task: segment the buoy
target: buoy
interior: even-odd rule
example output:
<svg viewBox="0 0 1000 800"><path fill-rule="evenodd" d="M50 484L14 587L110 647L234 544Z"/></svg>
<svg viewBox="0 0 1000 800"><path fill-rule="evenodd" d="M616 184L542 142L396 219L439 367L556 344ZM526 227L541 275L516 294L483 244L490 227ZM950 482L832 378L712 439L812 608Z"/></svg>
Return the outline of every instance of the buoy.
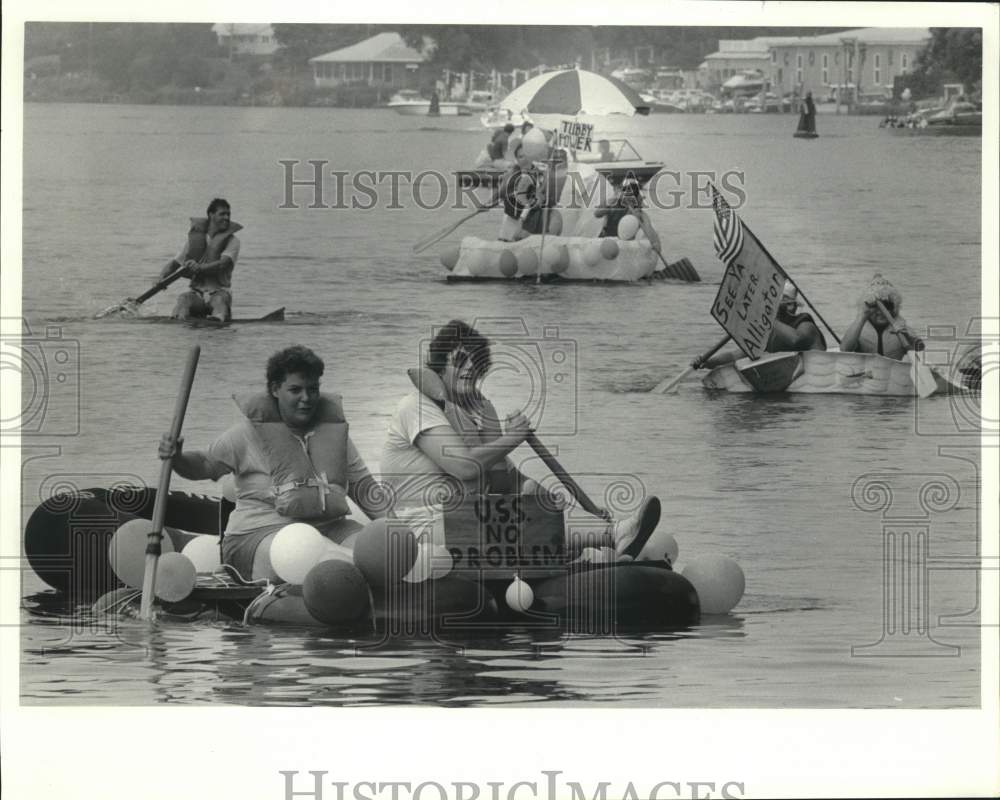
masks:
<svg viewBox="0 0 1000 800"><path fill-rule="evenodd" d="M626 240L633 240L640 227L639 220L631 214L628 214L619 221L617 231L619 239Z"/></svg>
<svg viewBox="0 0 1000 800"><path fill-rule="evenodd" d="M447 248L442 252L440 258L442 265L450 271L454 269L459 259L461 252L459 245L455 245Z"/></svg>
<svg viewBox="0 0 1000 800"><path fill-rule="evenodd" d="M142 589L145 569L145 553L148 540L148 535L152 528L152 522L144 519L134 519L126 522L117 529L109 544L108 559L114 574L126 585L138 589ZM161 542L161 554L174 553L174 546L169 536L164 532Z"/></svg>
<svg viewBox="0 0 1000 800"><path fill-rule="evenodd" d="M582 252L584 262L590 267L595 267L602 261L602 256L601 241L595 240L589 242L583 247Z"/></svg>
<svg viewBox="0 0 1000 800"><path fill-rule="evenodd" d="M509 585L505 593L505 600L509 608L518 613L522 613L529 610L534 600L534 595L530 586L518 577L516 577Z"/></svg>
<svg viewBox="0 0 1000 800"><path fill-rule="evenodd" d="M171 552L162 555L158 560L154 588L154 593L159 599L169 602L178 602L189 596L194 588L196 580L196 572L195 565L183 553Z"/></svg>
<svg viewBox="0 0 1000 800"><path fill-rule="evenodd" d="M499 269L502 275L509 278L514 276L517 272L518 268L518 263L516 258L510 250L504 250L500 253L499 260Z"/></svg>
<svg viewBox="0 0 1000 800"><path fill-rule="evenodd" d="M612 238L604 238L600 244L600 251L603 258L607 260L613 260L619 255L619 246L616 240Z"/></svg>
<svg viewBox="0 0 1000 800"><path fill-rule="evenodd" d="M372 521L359 533L353 551L353 560L370 586L379 588L400 582L412 569L417 559L418 547L416 539L412 531L406 524L396 520L390 521L383 518Z"/></svg>
<svg viewBox="0 0 1000 800"><path fill-rule="evenodd" d="M685 565L682 575L690 581L698 593L702 612L710 614L723 614L729 612L742 598L745 588L745 577L741 568L733 559L723 556L702 556Z"/></svg>
<svg viewBox="0 0 1000 800"><path fill-rule="evenodd" d="M534 275L538 268L538 257L535 251L529 247L524 247L518 251L516 258L519 272L523 275Z"/></svg>
<svg viewBox="0 0 1000 800"><path fill-rule="evenodd" d="M220 487L223 497L231 503L236 503L236 490L234 477L231 473L223 476L220 481Z"/></svg>
<svg viewBox="0 0 1000 800"><path fill-rule="evenodd" d="M534 127L525 134L521 142L524 155L534 161L539 161L544 159L548 153L548 145L544 133L540 128Z"/></svg>
<svg viewBox="0 0 1000 800"><path fill-rule="evenodd" d="M198 573L211 573L216 571L221 565L219 541L218 537L210 535L199 535L192 539L181 551L194 565Z"/></svg>
<svg viewBox="0 0 1000 800"><path fill-rule="evenodd" d="M302 588L304 604L311 615L321 622L333 626L355 623L370 615L372 606L369 588L362 574L355 565L341 560L328 560L313 566L305 577Z"/></svg>
<svg viewBox="0 0 1000 800"><path fill-rule="evenodd" d="M301 585L310 569L318 563L334 558L350 561L352 557L350 552L324 537L316 528L306 523L292 523L279 530L271 544L270 555L271 566L281 579L293 585Z"/></svg>

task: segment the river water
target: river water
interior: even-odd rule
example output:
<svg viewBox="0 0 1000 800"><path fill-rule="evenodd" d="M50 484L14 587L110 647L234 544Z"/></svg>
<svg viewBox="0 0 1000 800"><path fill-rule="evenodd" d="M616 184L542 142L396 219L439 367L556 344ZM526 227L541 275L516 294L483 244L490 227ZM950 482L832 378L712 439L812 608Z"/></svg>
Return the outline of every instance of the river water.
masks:
<svg viewBox="0 0 1000 800"><path fill-rule="evenodd" d="M493 237L498 218L483 214L440 246L414 257L412 243L463 213L418 208L402 181L400 209L391 209L385 183L373 210L309 208L313 190L299 186L286 206L284 160L299 161L294 178L310 177L310 158L338 170L450 170L468 166L487 138L473 118L426 120L375 110L26 105L24 111L23 312L41 354L52 352L56 336L71 343L70 381L50 386L44 422L22 441L24 518L52 485L105 486L122 480L156 483L156 440L167 427L186 350L198 342L203 352L184 427L188 447L204 446L236 418L230 394L262 387L264 361L275 349L305 343L327 359L323 388L343 393L354 441L374 468L394 404L410 389L405 373L434 326L458 316L508 338L509 365L534 344L568 353L567 380L511 368L492 385L500 409L536 401L533 376L547 388L538 433L592 494L621 478L663 498L665 526L680 542L680 565L704 553L736 558L746 575L746 595L733 612L674 633L620 638L506 636L457 648L422 640L373 646L320 633L226 623L104 627L42 612L45 587L27 568L22 574L21 695L23 704L146 705L152 704L554 706L677 708L969 708L980 706L979 606L973 557L979 552L979 460L974 408L965 401L805 395L762 398L708 393L692 378L672 397L647 391L720 338L709 312L722 270L712 251L712 212L692 206L690 179L682 176L683 207L650 211L669 258L689 257L704 281L698 284L596 285L447 284L436 256L462 234ZM602 136L627 135L641 154L681 173L742 171L747 201L739 213L838 332L853 319L856 296L878 270L902 289L904 316L917 331L931 335L942 359L980 314L980 139L893 137L869 117L820 115L818 141L794 141L791 115L665 115L606 122ZM229 199L244 229L234 291L237 317L288 307L286 324L206 330L150 322L89 318L110 303L143 291L183 241L187 221L218 194ZM900 600L900 588L883 577L885 535L905 529L927 535L930 568L919 576L926 630L894 630L882 608ZM148 314L168 314L176 289L148 301ZM217 494L217 487L175 479L173 487ZM525 449L526 471L543 475Z"/></svg>

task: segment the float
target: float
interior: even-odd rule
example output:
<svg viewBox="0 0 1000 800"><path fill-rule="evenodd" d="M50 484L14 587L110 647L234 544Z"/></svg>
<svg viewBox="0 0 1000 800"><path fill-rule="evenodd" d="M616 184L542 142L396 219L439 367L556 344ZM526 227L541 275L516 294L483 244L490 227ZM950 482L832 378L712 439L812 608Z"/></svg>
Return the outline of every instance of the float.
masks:
<svg viewBox="0 0 1000 800"><path fill-rule="evenodd" d="M968 375L958 384L927 367L909 360L900 361L875 354L833 351L810 350L801 352L775 353L754 361L746 357L713 369L701 380L706 388L738 393L772 393L776 392L886 396L915 396L914 368L926 370L937 386L931 394L954 394L975 391Z"/></svg>
<svg viewBox="0 0 1000 800"><path fill-rule="evenodd" d="M234 505L227 500L170 491L155 588L158 615L180 619L231 618L257 623L381 632L404 635L426 633L495 634L511 627L609 634L619 630L651 631L682 628L698 621L700 613L727 613L743 596L743 575L736 563L724 558L692 560L690 580L671 566L677 547L671 536L646 544L662 551L656 560L618 561L606 551L592 550L586 560L566 561L563 514L532 495L486 495L471 497L443 510L441 532L417 541L410 524L396 519L371 521L358 535L352 550L333 544L308 525L297 522L282 529L271 546L272 564L284 582L248 582L219 562L219 536ZM59 492L38 506L25 524L24 553L37 576L71 604L91 604L95 613L132 614L139 607L146 542L157 490L125 486Z"/></svg>

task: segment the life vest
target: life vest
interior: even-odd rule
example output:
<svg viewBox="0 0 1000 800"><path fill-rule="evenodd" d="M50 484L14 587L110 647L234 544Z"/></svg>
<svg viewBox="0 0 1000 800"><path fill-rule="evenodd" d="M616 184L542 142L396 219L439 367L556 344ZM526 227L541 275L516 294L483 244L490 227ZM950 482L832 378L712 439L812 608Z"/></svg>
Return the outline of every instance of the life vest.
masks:
<svg viewBox="0 0 1000 800"><path fill-rule="evenodd" d="M199 263L205 263L219 260L231 237L244 227L238 223L231 222L228 228L212 237L208 238L208 218L191 218L191 227L188 234L187 257ZM215 277L219 285L227 288L231 286L231 278L234 265L230 262L227 268L220 269Z"/></svg>
<svg viewBox="0 0 1000 800"><path fill-rule="evenodd" d="M451 401L441 402L424 391L425 396L432 400L444 413L454 431L458 434L465 444L471 447L477 447L491 442L499 438L503 433L497 412L489 400L480 396L483 414L477 419ZM517 489L510 466L505 456L488 469L486 492L496 493L515 493Z"/></svg>
<svg viewBox="0 0 1000 800"><path fill-rule="evenodd" d="M804 312L793 315L788 315L783 313L779 310L776 319L796 330L801 324L810 323L814 325L819 333L821 349L826 350L827 346L825 338L815 321L809 313Z"/></svg>
<svg viewBox="0 0 1000 800"><path fill-rule="evenodd" d="M902 360L908 349L902 336L893 332L887 327L880 332L873 327L867 320L859 333L858 346L859 352L873 353L897 360ZM903 324L902 318L897 318L897 322Z"/></svg>
<svg viewBox="0 0 1000 800"><path fill-rule="evenodd" d="M321 395L315 416L316 426L303 437L296 435L281 419L276 400L268 393L241 398L233 396L241 411L251 424L270 471L275 510L280 514L296 519L336 519L351 513L346 501L348 424L345 420L340 395Z"/></svg>
<svg viewBox="0 0 1000 800"><path fill-rule="evenodd" d="M501 192L501 197L505 214L513 219L519 219L526 206L518 201L515 195L516 183L522 174L526 174L519 165L515 164L504 177ZM535 197L535 187L534 182L528 193L529 199L533 201Z"/></svg>

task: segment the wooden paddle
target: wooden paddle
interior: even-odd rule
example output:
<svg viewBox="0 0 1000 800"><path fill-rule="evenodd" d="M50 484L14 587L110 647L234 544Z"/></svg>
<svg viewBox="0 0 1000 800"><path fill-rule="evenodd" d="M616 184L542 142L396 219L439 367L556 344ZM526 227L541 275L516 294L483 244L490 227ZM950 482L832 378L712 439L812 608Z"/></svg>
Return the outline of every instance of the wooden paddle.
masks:
<svg viewBox="0 0 1000 800"><path fill-rule="evenodd" d="M525 440L551 471L566 487L581 506L589 513L607 520L612 518L608 511L597 506L548 449L540 441L532 431ZM447 402L447 395L443 381L437 373L426 367L408 369L408 374L412 383L423 393L436 402L441 403Z"/></svg>
<svg viewBox="0 0 1000 800"><path fill-rule="evenodd" d="M452 224L422 239L413 246L412 251L414 254L418 254L435 244L450 234L470 219L485 211L495 208L499 203L494 203L490 205L481 207Z"/></svg>
<svg viewBox="0 0 1000 800"><path fill-rule="evenodd" d="M671 380L666 379L653 388L653 393L667 393L671 391L690 374L695 370L695 366L689 366L675 378ZM727 334L709 350L699 357L699 361L704 362L713 355L729 341L731 337Z"/></svg>
<svg viewBox="0 0 1000 800"><path fill-rule="evenodd" d="M152 287L135 299L127 299L118 304L113 305L95 315L95 319L99 319L109 315L141 304L156 294L163 290L176 280L181 277L184 272L185 268L182 264L176 270L165 277L158 282Z"/></svg>
<svg viewBox="0 0 1000 800"><path fill-rule="evenodd" d="M163 459L152 519L152 528L148 536L140 613L140 618L147 621L152 619L152 605L156 580L157 563L161 552L161 542L172 470L172 459ZM179 438L200 354L200 347L196 345L190 349L182 378L170 431L171 442L175 445Z"/></svg>
<svg viewBox="0 0 1000 800"><path fill-rule="evenodd" d="M932 369L922 362L919 356L917 347L923 345L903 328L898 334L907 339L911 347L910 355L911 359L911 379L914 385L915 393L921 398L925 398L937 391L938 385ZM896 321L892 314L888 311L882 301L876 298L876 305L892 326L896 326Z"/></svg>

